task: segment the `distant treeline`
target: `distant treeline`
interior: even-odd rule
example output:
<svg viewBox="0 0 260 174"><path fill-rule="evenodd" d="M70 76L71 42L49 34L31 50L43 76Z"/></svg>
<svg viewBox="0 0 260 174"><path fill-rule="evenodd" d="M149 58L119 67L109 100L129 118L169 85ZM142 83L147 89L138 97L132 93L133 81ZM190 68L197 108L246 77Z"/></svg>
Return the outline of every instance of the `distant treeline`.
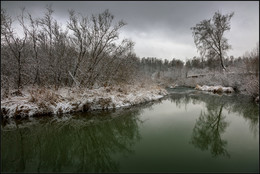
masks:
<svg viewBox="0 0 260 174"><path fill-rule="evenodd" d="M195 69L207 69L210 71L216 71L221 72L222 67L220 66L219 61L218 59L214 59L210 57L208 58L194 57L185 61L185 62L181 60L174 58L171 60L164 59L164 60L153 57L149 57L147 58L143 58L140 60L140 64L139 69L147 73L152 73L160 71L170 71L177 70L186 69L186 71L191 71ZM248 52L242 57L237 57L231 56L224 59L224 63L226 67L230 70L232 70L232 68L237 68L241 70L241 72L249 72L257 73L259 70L259 57L255 51L251 51L253 52Z"/></svg>

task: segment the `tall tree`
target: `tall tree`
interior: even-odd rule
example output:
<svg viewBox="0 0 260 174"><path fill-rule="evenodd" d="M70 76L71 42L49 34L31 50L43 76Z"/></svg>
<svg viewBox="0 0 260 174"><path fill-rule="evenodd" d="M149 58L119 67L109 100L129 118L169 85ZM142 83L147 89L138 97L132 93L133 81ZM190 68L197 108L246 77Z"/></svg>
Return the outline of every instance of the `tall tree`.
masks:
<svg viewBox="0 0 260 174"><path fill-rule="evenodd" d="M196 46L199 51L201 55L206 55L214 53L213 56L219 58L221 66L225 71L227 69L226 68L223 60L227 50L231 49L231 45L228 44L228 40L224 37L224 33L225 31L229 31L231 29L230 22L230 21L234 14L234 12L233 12L229 14L223 15L219 12L215 12L213 19L205 20L201 21L200 23L196 24L196 26L191 28Z"/></svg>
<svg viewBox="0 0 260 174"><path fill-rule="evenodd" d="M1 9L1 44L7 44L14 58L16 59L18 72L17 73L17 85L18 91L22 86L22 82L21 78L22 74L21 75L22 67L22 60L26 41L27 37L27 32L23 26L23 29L24 37L22 38L19 37L14 31L12 27L13 20L12 19L6 12L4 9ZM24 8L22 9L22 13L21 15L17 17L20 24L24 23ZM2 40L3 38L3 42Z"/></svg>
<svg viewBox="0 0 260 174"><path fill-rule="evenodd" d="M67 24L68 29L73 33L71 40L75 46L77 50L77 58L75 64L76 64L72 74L72 77L80 81L81 86L83 84L92 87L95 81L100 75L98 68L107 57L117 51L126 43L132 43L127 41L123 41L120 45L117 46L116 42L119 38L119 30L127 24L121 20L114 24L113 20L114 16L107 10L97 15L92 15L92 18L85 17L81 15L76 15L74 11L70 9L70 18ZM77 73L81 73L81 76Z"/></svg>

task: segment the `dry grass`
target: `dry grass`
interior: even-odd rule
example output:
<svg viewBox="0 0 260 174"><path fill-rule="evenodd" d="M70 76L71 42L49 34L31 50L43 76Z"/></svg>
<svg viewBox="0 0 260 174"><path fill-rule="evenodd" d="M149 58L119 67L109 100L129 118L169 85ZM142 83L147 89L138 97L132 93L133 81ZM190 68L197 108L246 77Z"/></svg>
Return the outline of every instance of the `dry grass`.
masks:
<svg viewBox="0 0 260 174"><path fill-rule="evenodd" d="M129 88L128 90L126 85L120 85L117 89L116 91L121 93L125 95L127 95L129 90Z"/></svg>
<svg viewBox="0 0 260 174"><path fill-rule="evenodd" d="M37 88L39 89L34 89L29 91L30 95L29 103L30 102L35 103L42 108L43 107L44 107L49 103L53 105L57 105L55 104L59 101L60 97L59 95L48 89L44 88Z"/></svg>
<svg viewBox="0 0 260 174"><path fill-rule="evenodd" d="M98 103L99 104L101 105L102 109L107 109L112 101L110 97L108 98L99 98Z"/></svg>
<svg viewBox="0 0 260 174"><path fill-rule="evenodd" d="M19 90L17 90L13 92L12 91L11 96L23 96L22 92Z"/></svg>
<svg viewBox="0 0 260 174"><path fill-rule="evenodd" d="M201 87L201 86L197 84L195 88L195 89L199 90Z"/></svg>

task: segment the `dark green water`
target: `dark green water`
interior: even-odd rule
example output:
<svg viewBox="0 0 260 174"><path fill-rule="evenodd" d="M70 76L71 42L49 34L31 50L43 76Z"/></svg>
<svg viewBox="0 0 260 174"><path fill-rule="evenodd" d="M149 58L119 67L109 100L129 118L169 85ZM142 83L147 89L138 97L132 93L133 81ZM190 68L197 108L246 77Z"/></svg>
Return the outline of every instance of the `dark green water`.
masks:
<svg viewBox="0 0 260 174"><path fill-rule="evenodd" d="M170 89L171 95L159 101L126 109L112 111L70 114L60 117L31 118L27 120L13 121L2 121L1 130L1 172L8 172L259 172L259 106L252 102L250 98L241 95L223 96L204 93L186 88Z"/></svg>

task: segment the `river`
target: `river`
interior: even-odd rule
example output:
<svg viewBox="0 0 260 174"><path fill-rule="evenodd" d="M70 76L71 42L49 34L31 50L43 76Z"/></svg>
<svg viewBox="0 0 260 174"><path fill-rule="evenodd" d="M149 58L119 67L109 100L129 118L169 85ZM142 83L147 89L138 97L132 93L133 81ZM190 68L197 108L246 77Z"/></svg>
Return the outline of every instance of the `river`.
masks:
<svg viewBox="0 0 260 174"><path fill-rule="evenodd" d="M175 89L167 89L171 94L160 100L123 109L67 114L60 116L36 117L23 120L1 120L1 172L259 172L259 105L255 104L249 97L238 94L221 95L199 91L189 88L180 87Z"/></svg>

